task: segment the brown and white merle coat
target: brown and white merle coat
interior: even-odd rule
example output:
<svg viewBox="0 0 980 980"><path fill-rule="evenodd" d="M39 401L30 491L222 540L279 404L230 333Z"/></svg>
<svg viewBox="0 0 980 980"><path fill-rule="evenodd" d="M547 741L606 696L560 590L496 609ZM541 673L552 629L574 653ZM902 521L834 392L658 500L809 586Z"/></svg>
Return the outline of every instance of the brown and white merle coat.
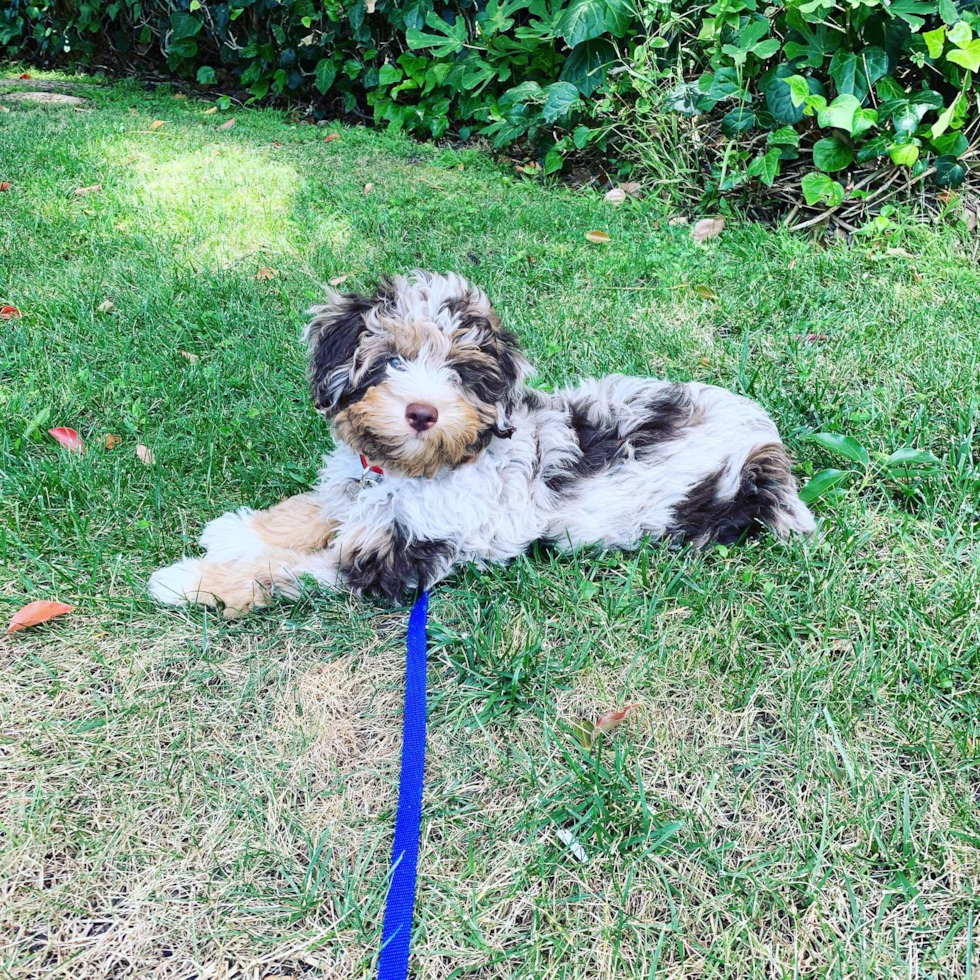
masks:
<svg viewBox="0 0 980 980"><path fill-rule="evenodd" d="M414 590L432 586L461 564L508 561L540 539L564 550L583 547L636 548L646 539L666 537L699 545L732 541L767 526L780 536L813 531L814 520L800 498L776 427L758 404L714 386L613 375L549 394L525 386L529 366L481 291L457 276L418 272L383 283L372 296L332 295L307 327L313 401L332 420L336 448L325 458L317 488L260 513L244 508L213 520L201 535L204 558L184 560L153 574L149 589L162 603L221 603L230 616L264 604L273 593L296 596L305 577L325 586L396 599Z"/></svg>

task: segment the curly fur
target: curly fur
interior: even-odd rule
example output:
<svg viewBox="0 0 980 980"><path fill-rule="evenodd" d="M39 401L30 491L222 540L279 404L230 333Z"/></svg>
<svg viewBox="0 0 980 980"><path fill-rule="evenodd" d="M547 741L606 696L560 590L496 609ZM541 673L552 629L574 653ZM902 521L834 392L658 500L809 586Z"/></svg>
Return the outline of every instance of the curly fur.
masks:
<svg viewBox="0 0 980 980"><path fill-rule="evenodd" d="M329 587L398 599L410 591L432 586L461 564L508 561L539 540L567 550L589 545L632 549L648 538L669 538L698 546L735 540L768 527L780 537L814 531L814 519L801 501L776 427L758 404L714 386L613 375L549 394L526 387L529 366L482 291L458 276L417 272L382 283L371 297L333 294L313 315L304 335L309 346L311 391L316 408L332 419L336 448L326 457L316 489L264 512L241 511L212 520L201 538L207 557L187 560L154 573L149 589L161 602L223 603L229 616L263 604L273 592L294 597L304 576ZM415 429L405 413L420 402L438 415L425 432ZM362 454L385 471L378 485L361 486Z"/></svg>

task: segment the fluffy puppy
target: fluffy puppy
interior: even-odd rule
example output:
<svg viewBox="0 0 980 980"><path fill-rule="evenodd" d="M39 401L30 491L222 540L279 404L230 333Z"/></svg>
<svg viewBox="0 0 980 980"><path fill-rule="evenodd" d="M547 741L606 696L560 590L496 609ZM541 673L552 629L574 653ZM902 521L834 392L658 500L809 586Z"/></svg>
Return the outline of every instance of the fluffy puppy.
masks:
<svg viewBox="0 0 980 980"><path fill-rule="evenodd" d="M199 542L207 554L156 571L149 591L163 603L221 604L229 617L266 603L272 594L296 597L305 577L327 587L380 595L394 602L414 590L431 587L463 563L506 562L540 540L564 550L583 547L636 548L646 539L668 538L700 547L713 542L729 543L767 527L781 537L814 531L814 520L800 498L777 428L758 404L714 386L613 375L549 394L525 386L530 367L481 290L457 276L418 272L383 282L371 297L332 294L306 328L314 405L333 422L334 450L325 457L317 488L259 513L244 507L208 523Z"/></svg>

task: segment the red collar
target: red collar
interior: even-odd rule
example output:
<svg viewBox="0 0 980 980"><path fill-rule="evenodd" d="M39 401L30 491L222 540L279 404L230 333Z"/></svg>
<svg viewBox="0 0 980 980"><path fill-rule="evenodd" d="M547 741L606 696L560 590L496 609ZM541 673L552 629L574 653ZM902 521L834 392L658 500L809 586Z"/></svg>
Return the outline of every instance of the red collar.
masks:
<svg viewBox="0 0 980 980"><path fill-rule="evenodd" d="M369 484L376 484L384 477L384 471L380 466L370 464L367 458L363 453L359 456L363 471L360 481L362 486Z"/></svg>

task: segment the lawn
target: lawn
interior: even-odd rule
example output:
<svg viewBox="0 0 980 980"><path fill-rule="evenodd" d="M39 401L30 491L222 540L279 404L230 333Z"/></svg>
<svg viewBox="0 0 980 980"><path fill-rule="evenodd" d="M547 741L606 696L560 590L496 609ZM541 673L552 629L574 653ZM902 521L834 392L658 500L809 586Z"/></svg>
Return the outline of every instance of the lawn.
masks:
<svg viewBox="0 0 980 980"><path fill-rule="evenodd" d="M0 617L39 597L75 604L71 615L0 640L0 975L10 978L371 978L377 955L398 775L405 612L325 593L238 620L154 607L144 586L152 570L189 552L206 520L239 505L267 506L310 485L330 433L309 404L299 335L305 311L331 279L358 290L380 275L418 266L463 272L485 287L537 366L539 387L612 370L710 382L751 394L775 416L802 477L841 462L807 435L843 431L879 455L912 446L940 457L940 473L911 483L868 474L814 504L823 534L805 545L764 538L698 555L651 546L636 554L529 555L506 568L458 574L435 590L431 606L430 727L414 958L419 979L978 977L980 890L980 682L979 271L963 226L927 227L897 215L891 234L830 246L730 219L722 237L700 245L649 200L612 207L599 193L545 185L474 150L432 146L361 128L299 126L277 111L208 111L208 103L126 84L92 87L82 108L11 103L0 124L0 301L23 312L0 325ZM639 713L589 753L568 730L574 719L637 701ZM89 451L69 455L45 433L61 424L79 430ZM588 229L608 231L609 245L585 240Z"/></svg>

